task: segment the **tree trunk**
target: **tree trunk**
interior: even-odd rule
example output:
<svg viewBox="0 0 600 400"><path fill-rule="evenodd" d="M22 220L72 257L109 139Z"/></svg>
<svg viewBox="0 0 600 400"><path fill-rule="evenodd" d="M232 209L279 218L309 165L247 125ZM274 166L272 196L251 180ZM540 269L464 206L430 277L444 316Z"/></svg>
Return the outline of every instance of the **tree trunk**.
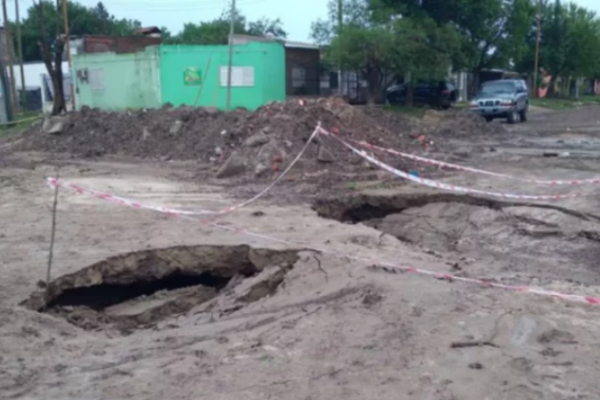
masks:
<svg viewBox="0 0 600 400"><path fill-rule="evenodd" d="M370 105L375 105L377 98L381 96L381 77L377 69L372 67L368 67L366 71L366 75L368 94L367 103Z"/></svg>
<svg viewBox="0 0 600 400"><path fill-rule="evenodd" d="M64 89L64 78L62 68L62 59L64 48L64 41L60 39L57 39L56 47L55 51L54 68L55 73L53 79L53 83L55 94L54 98L52 115L57 115L63 112L66 112L66 105Z"/></svg>
<svg viewBox="0 0 600 400"><path fill-rule="evenodd" d="M547 97L555 97L556 95L555 85L557 80L557 76L553 75L552 74L549 82L548 83Z"/></svg>
<svg viewBox="0 0 600 400"><path fill-rule="evenodd" d="M65 40L59 33L60 19L61 11L60 6L60 2L57 0L56 6L57 8L57 29L55 41L56 41L54 55L51 50L51 42L45 30L45 17L43 12L43 8L40 2L34 2L34 5L37 9L40 22L40 30L42 34L42 41L38 43L40 48L41 56L51 80L54 93L52 115L57 115L66 110L63 85L62 60L64 50Z"/></svg>
<svg viewBox="0 0 600 400"><path fill-rule="evenodd" d="M63 84L62 61L62 57L64 44L62 40L57 39L55 53L53 58L48 43L44 42L40 43L40 46L42 57L52 83L53 91L53 102L52 115L58 115L64 111L66 111Z"/></svg>
<svg viewBox="0 0 600 400"><path fill-rule="evenodd" d="M413 106L414 102L414 88L413 83L410 81L405 84L406 90L405 105L408 106Z"/></svg>
<svg viewBox="0 0 600 400"><path fill-rule="evenodd" d="M405 75L404 80L405 80L404 84L406 93L405 94L405 100L404 104L407 106L413 106L414 100L414 89L412 79L412 73L408 71Z"/></svg>

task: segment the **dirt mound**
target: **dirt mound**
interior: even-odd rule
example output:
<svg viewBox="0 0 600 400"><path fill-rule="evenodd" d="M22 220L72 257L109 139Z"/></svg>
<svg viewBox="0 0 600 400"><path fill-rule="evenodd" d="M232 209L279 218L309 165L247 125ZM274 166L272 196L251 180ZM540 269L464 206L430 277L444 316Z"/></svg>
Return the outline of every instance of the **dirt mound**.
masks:
<svg viewBox="0 0 600 400"><path fill-rule="evenodd" d="M120 112L105 112L86 108L53 121L46 121L41 128L32 128L14 149L66 153L81 157L112 155L159 159L197 160L202 163L212 163L218 177L228 177L247 173L257 177L269 177L286 166L302 148L319 122L326 128L344 136L410 152L422 150L424 145L421 133L451 135L479 129L488 126L477 117L466 113L446 113L427 114L422 123L410 117L372 107L352 107L339 98L321 99L272 103L252 112L240 109L225 113L214 108L166 107L162 109ZM321 170L327 165L337 161L335 170L343 172L365 169L365 163L334 141L318 137L309 148L299 167L302 171ZM395 159L395 167L409 168Z"/></svg>
<svg viewBox="0 0 600 400"><path fill-rule="evenodd" d="M486 134L500 134L506 131L501 124L495 123L489 123L484 119L469 110L454 109L442 112L433 110L426 111L425 114L417 128L421 132L441 139L445 137L468 136L480 136Z"/></svg>

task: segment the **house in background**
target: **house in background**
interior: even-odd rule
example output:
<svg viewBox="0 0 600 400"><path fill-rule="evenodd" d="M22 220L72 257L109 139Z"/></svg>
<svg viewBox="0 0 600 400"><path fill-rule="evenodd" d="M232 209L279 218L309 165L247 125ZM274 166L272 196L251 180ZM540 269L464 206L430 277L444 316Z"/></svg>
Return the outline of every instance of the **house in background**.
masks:
<svg viewBox="0 0 600 400"><path fill-rule="evenodd" d="M157 27L139 28L136 35L128 36L86 35L78 37L70 37L69 44L71 56L83 54L92 54L112 52L117 54L132 53L141 51L150 46L158 46L161 42L160 31ZM42 61L24 63L23 68L25 83L25 89L23 91L20 67L15 64L13 68L16 88L20 97L23 93L26 97L27 111L42 111L47 113L51 111L54 93L53 86L45 65ZM68 56L65 51L61 67L64 75L63 84L67 109L71 109L71 76L68 63ZM6 76L10 77L10 65L5 60ZM0 36L3 35L3 29L0 29ZM10 94L10 79L8 85Z"/></svg>
<svg viewBox="0 0 600 400"><path fill-rule="evenodd" d="M151 26L153 27L144 27L135 29L134 34L137 35L141 35L149 37L158 38L162 37L162 31L157 27L155 26Z"/></svg>
<svg viewBox="0 0 600 400"><path fill-rule="evenodd" d="M112 52L117 54L130 53L141 51L150 46L156 46L161 44L162 40L159 34L158 37L151 34L140 34L125 36L95 35L84 35L70 40L70 50L72 56L81 54L104 53ZM156 28L142 28L152 32Z"/></svg>
<svg viewBox="0 0 600 400"><path fill-rule="evenodd" d="M280 43L283 45L285 52L285 87L286 97L328 96L334 93L338 87L337 71L330 70L323 65L321 50L319 46L315 44L279 39L272 37L264 37L245 35L233 35L231 39L233 44L245 44L253 42Z"/></svg>
<svg viewBox="0 0 600 400"><path fill-rule="evenodd" d="M115 51L98 53L77 54L73 56L73 67L77 109L86 106L109 110L121 110L129 108L155 108L167 103L177 106L211 106L223 109L227 107L228 61L228 45L162 45L145 47L135 52L119 53ZM286 100L285 48L281 43L274 41L254 41L234 45L231 78L231 108L241 107L253 110L269 102Z"/></svg>

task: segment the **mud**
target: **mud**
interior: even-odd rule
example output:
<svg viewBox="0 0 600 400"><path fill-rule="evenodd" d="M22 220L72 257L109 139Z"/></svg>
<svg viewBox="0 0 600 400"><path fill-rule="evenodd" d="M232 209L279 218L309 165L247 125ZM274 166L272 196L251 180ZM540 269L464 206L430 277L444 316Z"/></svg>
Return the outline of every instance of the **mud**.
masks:
<svg viewBox="0 0 600 400"><path fill-rule="evenodd" d="M72 323L85 329L96 329L106 326L115 327L123 331L154 326L159 321L172 315L184 313L226 292L231 293L247 279L259 276L232 300L234 304L239 303L243 305L273 294L288 272L298 260L298 252L293 250L280 251L251 248L247 246L181 246L163 249L152 249L115 256L54 280L43 290L35 292L22 305L37 311L45 312L60 316ZM213 309L213 304L203 311Z"/></svg>
<svg viewBox="0 0 600 400"><path fill-rule="evenodd" d="M147 400L212 398L217 400L306 399L551 400L596 399L599 392L600 307L417 274L390 274L371 266L379 263L416 267L439 276L452 274L570 294L600 297L597 245L599 194L598 187L541 187L454 171L440 178L450 184L503 191L554 194L580 190L585 195L551 204L510 203L430 191L392 180L385 174L356 165L370 181L343 183L335 162L303 167L291 182L276 186L265 198L215 220L223 229L195 221L121 207L61 190L60 195L53 270L54 304L31 297L38 281L45 278L51 220L52 193L42 182L56 171L55 154L41 154L33 168L21 168L16 161L30 154L12 152L13 161L1 164L0 176L0 397L8 399L140 399ZM64 180L148 203L184 209L221 209L255 194L266 186L247 171L248 182L213 180L213 172L199 180L197 168L220 166L219 161L204 163L106 159L98 160L75 158L61 164L60 175ZM479 150L508 145L519 146L521 139L550 141L552 135L543 135L543 128L595 122L595 114L588 110L542 122L532 112L531 128L492 123L507 130L496 136L474 132L432 140L454 149L442 154L416 152L444 161L456 155L458 163L517 176L546 179L588 179L600 174L596 160L526 156ZM173 257L190 273L183 280L173 274ZM407 126L393 132L420 146ZM185 248L204 259L200 268ZM142 268L144 258L161 269ZM25 299L44 311L19 305ZM341 171L351 179L357 179L352 171Z"/></svg>
<svg viewBox="0 0 600 400"><path fill-rule="evenodd" d="M442 193L430 191L414 192L404 190L381 194L367 193L319 196L314 199L311 206L320 217L334 219L341 222L357 223L384 217L388 215L402 212L407 209L421 207L431 203L449 203L454 202L500 210L507 207L519 206L553 210L585 220L595 220L600 222L600 215L584 212L553 204L501 201L493 199L453 193Z"/></svg>
<svg viewBox="0 0 600 400"><path fill-rule="evenodd" d="M361 223L434 255L448 259L454 271L463 276L505 276L504 283L525 282L531 284L548 283L562 278L583 285L600 285L600 278L597 260L600 255L600 221L596 215L582 213L563 207L545 204L505 202L452 194L412 194L349 196L345 198L332 198L318 199L312 206L320 216L350 223ZM556 261L565 268L549 271L545 267L546 261L541 261L548 253L553 253ZM488 266L484 269L478 268L483 264Z"/></svg>

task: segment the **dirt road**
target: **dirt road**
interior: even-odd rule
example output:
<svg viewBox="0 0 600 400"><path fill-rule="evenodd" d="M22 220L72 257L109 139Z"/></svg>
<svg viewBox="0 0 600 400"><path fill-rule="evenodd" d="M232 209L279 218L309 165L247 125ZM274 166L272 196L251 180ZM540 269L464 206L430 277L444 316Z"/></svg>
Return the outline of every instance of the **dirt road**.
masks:
<svg viewBox="0 0 600 400"><path fill-rule="evenodd" d="M512 285L532 286L564 293L600 297L600 186L548 186L461 172L444 173L444 182L498 192L557 194L579 192L586 195L553 202L511 201L435 191L382 179L353 185L334 182L319 194L310 180L281 183L262 200L232 214L205 221L131 209L65 191L59 193L56 241L49 298L32 296L45 278L50 233L52 193L43 181L59 169L61 179L157 205L189 209L221 209L259 191L259 185L225 185L200 172L193 162L139 162L55 160L44 154L14 153L1 160L0 178L0 397L8 399L299 399L429 399L434 400L595 399L600 391L600 307L413 274L391 274L373 267L385 262ZM596 149L598 108L537 115L500 137L449 139L454 152L433 156L520 177L548 179L587 179L600 175L597 159L576 152ZM543 156L551 148L564 156Z"/></svg>

